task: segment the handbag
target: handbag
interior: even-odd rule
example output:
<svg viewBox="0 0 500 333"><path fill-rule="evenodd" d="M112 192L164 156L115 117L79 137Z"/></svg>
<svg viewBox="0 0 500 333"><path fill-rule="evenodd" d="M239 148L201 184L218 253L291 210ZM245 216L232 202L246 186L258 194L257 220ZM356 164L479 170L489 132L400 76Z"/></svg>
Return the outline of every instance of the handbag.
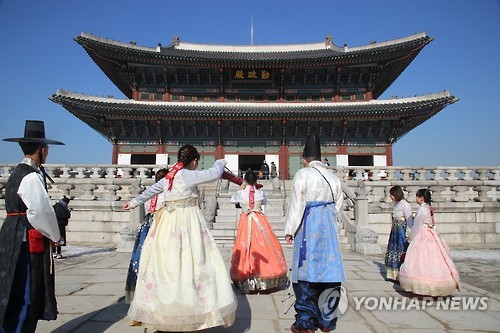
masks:
<svg viewBox="0 0 500 333"><path fill-rule="evenodd" d="M41 234L38 230L34 229L30 229L29 231L28 229L28 236L29 252L32 253L41 253L45 252L45 243L43 234Z"/></svg>

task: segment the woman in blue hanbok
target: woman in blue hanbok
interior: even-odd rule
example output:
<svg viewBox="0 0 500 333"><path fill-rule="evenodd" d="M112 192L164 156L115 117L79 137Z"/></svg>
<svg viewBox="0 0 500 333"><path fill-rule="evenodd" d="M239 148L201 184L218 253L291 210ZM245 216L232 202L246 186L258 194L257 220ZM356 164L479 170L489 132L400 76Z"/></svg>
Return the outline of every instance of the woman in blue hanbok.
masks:
<svg viewBox="0 0 500 333"><path fill-rule="evenodd" d="M392 280L398 280L399 270L403 260L402 257L406 250L407 245L406 236L406 231L407 227L411 228L413 224L412 212L410 204L404 199L404 194L400 186L397 185L390 188L390 196L393 202L392 224L385 258L386 278Z"/></svg>
<svg viewBox="0 0 500 333"><path fill-rule="evenodd" d="M134 296L137 279L137 275L139 268L140 257L144 241L150 229L151 225L158 216L158 210L163 207L163 196L156 195L144 204L147 213L142 223L135 240L132 253L125 285L125 302L129 304L132 302ZM155 182L157 182L166 176L168 170L164 168L157 171L155 175Z"/></svg>

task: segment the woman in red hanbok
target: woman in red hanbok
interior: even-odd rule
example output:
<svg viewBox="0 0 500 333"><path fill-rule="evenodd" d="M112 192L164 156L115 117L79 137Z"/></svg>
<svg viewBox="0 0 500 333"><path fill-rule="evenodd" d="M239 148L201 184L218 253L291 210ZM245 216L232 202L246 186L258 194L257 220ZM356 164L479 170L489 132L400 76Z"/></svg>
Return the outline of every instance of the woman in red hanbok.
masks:
<svg viewBox="0 0 500 333"><path fill-rule="evenodd" d="M257 174L249 170L245 175L245 180L240 189L231 197L231 202L241 206L242 212L240 216L237 234L233 251L230 272L231 278L237 290L244 293L268 290L281 287L287 284L287 267L282 248L264 213L264 209L267 199L263 191L256 188Z"/></svg>
<svg viewBox="0 0 500 333"><path fill-rule="evenodd" d="M452 260L449 248L446 242L434 229L434 218L433 209L431 205L431 194L429 190L425 189L421 189L417 191L416 200L420 205L415 217L413 226L410 231L408 237L410 244L407 250L405 260L400 269L399 278L401 287L406 291L421 295L438 296L447 296L452 294L455 289L459 289L459 273Z"/></svg>

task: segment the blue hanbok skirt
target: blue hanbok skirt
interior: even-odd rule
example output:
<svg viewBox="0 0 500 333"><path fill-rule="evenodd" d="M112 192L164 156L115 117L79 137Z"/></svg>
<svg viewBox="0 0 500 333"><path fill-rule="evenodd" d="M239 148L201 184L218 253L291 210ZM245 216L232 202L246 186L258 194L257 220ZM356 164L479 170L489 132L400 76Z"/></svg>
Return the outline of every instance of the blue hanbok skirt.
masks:
<svg viewBox="0 0 500 333"><path fill-rule="evenodd" d="M294 238L294 253L292 265L292 282L297 283L298 281L315 282L341 282L345 281L345 277L340 246L338 230L338 225L335 207L333 202L315 202L307 202L301 224Z"/></svg>
<svg viewBox="0 0 500 333"><path fill-rule="evenodd" d="M148 213L145 217L138 233L135 240L130 262L127 276L126 280L125 293L125 302L129 304L132 302L134 296L136 283L137 281L137 276L139 269L140 258L144 241L149 231L153 218L153 214Z"/></svg>
<svg viewBox="0 0 500 333"><path fill-rule="evenodd" d="M386 276L387 279L398 280L399 272L401 265L403 261L403 257L402 257L405 252L408 245L406 239L406 232L407 224L405 220L400 219L393 221L391 229L385 258Z"/></svg>

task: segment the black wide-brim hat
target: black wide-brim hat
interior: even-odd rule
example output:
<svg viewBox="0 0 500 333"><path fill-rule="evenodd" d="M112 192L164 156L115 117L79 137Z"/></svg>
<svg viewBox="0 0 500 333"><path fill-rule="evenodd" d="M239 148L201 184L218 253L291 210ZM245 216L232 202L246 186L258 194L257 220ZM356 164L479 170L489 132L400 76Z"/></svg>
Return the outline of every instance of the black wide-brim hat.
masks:
<svg viewBox="0 0 500 333"><path fill-rule="evenodd" d="M23 138L9 138L3 139L3 141L23 143L39 143L57 145L64 145L64 143L54 140L46 139L45 135L44 122L36 120L26 120L24 136Z"/></svg>

